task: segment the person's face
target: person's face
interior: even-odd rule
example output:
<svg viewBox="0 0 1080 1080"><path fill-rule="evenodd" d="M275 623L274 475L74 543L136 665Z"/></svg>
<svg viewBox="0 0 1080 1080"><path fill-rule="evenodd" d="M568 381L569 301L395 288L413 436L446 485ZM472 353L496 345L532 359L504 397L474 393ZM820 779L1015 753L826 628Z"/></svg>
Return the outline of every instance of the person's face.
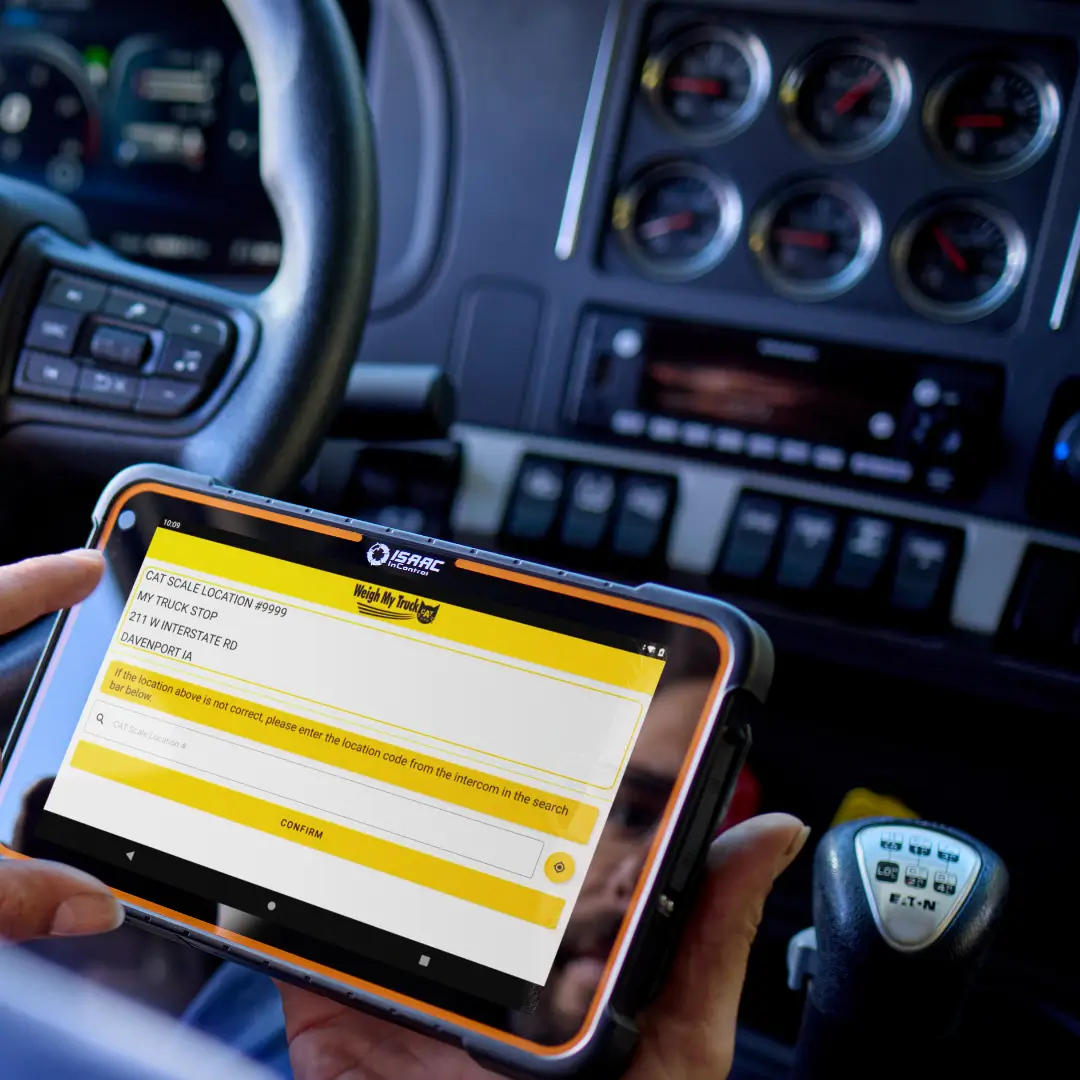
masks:
<svg viewBox="0 0 1080 1080"><path fill-rule="evenodd" d="M628 907L664 809L711 686L707 680L695 679L674 684L655 697L638 739L573 912L544 998L548 1021L556 1038L568 1038L578 1029L598 984L620 925Z"/></svg>

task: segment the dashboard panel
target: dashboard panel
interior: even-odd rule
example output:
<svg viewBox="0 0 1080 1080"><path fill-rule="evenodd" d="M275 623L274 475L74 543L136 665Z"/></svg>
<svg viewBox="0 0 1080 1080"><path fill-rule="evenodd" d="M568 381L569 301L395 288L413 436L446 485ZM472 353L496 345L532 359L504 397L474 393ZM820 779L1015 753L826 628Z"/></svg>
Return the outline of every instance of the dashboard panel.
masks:
<svg viewBox="0 0 1080 1080"><path fill-rule="evenodd" d="M843 21L664 5L649 18L640 45L638 86L628 96L625 131L611 198L611 226L601 250L601 264L612 274L637 274L661 283L702 290L771 292L794 302L813 302L949 323L972 323L979 332L1002 331L1014 325L1022 305L1031 248L1043 225L1063 114L1077 65L1072 42L984 33L944 36L928 28L870 28Z"/></svg>
<svg viewBox="0 0 1080 1080"><path fill-rule="evenodd" d="M82 0L78 3L33 0L7 3L0 19L0 171L45 185L72 197L87 215L96 238L133 260L181 272L271 275L280 260L280 229L258 174L258 94L250 62L225 7L216 0ZM351 21L361 47L367 38L367 4L351 6Z"/></svg>

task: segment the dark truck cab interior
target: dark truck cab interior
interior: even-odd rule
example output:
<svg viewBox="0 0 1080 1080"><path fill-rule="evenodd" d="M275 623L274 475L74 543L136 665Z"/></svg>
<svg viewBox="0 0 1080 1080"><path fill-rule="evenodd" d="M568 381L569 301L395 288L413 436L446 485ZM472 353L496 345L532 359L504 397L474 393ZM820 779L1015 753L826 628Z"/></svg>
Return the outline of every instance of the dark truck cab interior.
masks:
<svg viewBox="0 0 1080 1080"><path fill-rule="evenodd" d="M1076 142L1080 5L1063 0L734 0L714 3L573 0L341 0L366 78L378 165L378 242L367 322L359 348L320 323L324 293L366 302L366 272L345 240L373 226L375 210L334 191L319 221L342 235L304 305L305 328L252 319L220 298L259 294L285 259L306 257L304 231L276 214L255 70L225 4L212 0L7 0L0 15L0 172L76 202L110 272L109 252L146 267L148 292L114 287L86 269L0 283L0 306L24 311L0 357L0 562L81 544L98 490L121 465L166 458L160 432L195 438L207 419L229 415L196 459L226 482L332 512L625 581L655 580L732 600L764 625L778 649L776 683L750 759L760 807L797 813L820 834L853 799L961 828L991 845L1010 869L1009 912L962 1021L971 1075L1015 1060L1039 1077L1074 1076L1080 1029L1080 964L1070 887L1080 694L1080 297L1080 145ZM783 1075L803 1003L784 983L787 940L810 922L811 860L801 859L781 881L765 912L741 1012L746 1046L759 1047L761 1076ZM356 363L346 388L315 368L279 376L254 353L277 333L321 356L346 347ZM43 626L0 643L0 724L9 726L48 631ZM357 138L350 115L326 112L315 93L291 108L313 150ZM184 275L192 294L156 309L155 273ZM264 425L260 438L299 448L275 459L228 445ZM918 1061L917 1032L900 1027L890 1044Z"/></svg>

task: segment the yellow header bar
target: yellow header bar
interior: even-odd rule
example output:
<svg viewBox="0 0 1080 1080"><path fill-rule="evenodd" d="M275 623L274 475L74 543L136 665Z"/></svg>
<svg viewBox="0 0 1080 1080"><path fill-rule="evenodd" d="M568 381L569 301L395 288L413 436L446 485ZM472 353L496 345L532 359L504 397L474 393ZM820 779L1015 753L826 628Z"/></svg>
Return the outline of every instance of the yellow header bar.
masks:
<svg viewBox="0 0 1080 1080"><path fill-rule="evenodd" d="M448 803L586 845L598 818L597 807L425 754L418 753L341 728L250 701L121 662L112 663L100 686L101 693L121 700L137 698L138 704L209 728L251 740Z"/></svg>
<svg viewBox="0 0 1080 1080"><path fill-rule="evenodd" d="M664 661L532 626L372 583L360 578L351 578L158 527L151 542L148 558L335 609L385 621L388 627L399 625L448 641L555 669L567 674L593 679L610 685L651 695L655 690L664 666Z"/></svg>
<svg viewBox="0 0 1080 1080"><path fill-rule="evenodd" d="M562 898L352 829L86 741L79 742L71 761L73 767L100 777L369 868L547 928L557 927L565 902Z"/></svg>

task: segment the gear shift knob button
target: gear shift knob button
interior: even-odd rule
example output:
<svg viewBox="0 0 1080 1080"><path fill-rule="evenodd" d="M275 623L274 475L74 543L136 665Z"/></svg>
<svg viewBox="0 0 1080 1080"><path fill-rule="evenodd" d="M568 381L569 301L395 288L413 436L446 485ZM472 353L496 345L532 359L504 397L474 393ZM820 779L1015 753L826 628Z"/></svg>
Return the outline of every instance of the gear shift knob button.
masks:
<svg viewBox="0 0 1080 1080"><path fill-rule="evenodd" d="M860 830L855 837L856 856L863 886L876 927L887 944L901 952L917 952L931 945L948 927L968 896L980 872L982 859L974 847L949 834L930 829L923 825L907 830L898 828L894 822L887 825L871 825Z"/></svg>

